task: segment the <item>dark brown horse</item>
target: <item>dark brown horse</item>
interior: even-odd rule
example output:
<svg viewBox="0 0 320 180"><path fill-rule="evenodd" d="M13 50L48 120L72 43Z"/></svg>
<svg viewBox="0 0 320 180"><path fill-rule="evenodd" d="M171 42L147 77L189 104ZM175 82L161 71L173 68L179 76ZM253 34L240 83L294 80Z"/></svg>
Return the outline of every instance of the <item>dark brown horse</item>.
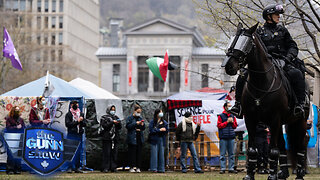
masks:
<svg viewBox="0 0 320 180"><path fill-rule="evenodd" d="M247 174L243 179L248 180L254 179L257 157L257 151L254 142L257 122L261 121L270 127L271 136L269 157L270 169L270 173L267 179L286 179L289 175L287 161L287 155L285 147L285 142L283 136L283 125L286 125L289 149L292 154L292 162L296 164L297 168L297 179L303 179L304 173L304 153L306 148L304 141L306 130L306 117L294 117L290 105L292 100L286 84L289 84L285 76L282 75L282 70L268 54L266 49L258 34L255 33L258 24L248 29L244 29L241 24L239 24L235 38L231 41L226 58L222 65L225 69L228 75L236 75L239 69L243 68L247 65L248 77L242 95L241 103L249 138L247 156ZM307 115L309 111L309 105L307 104L305 110ZM278 162L280 159L280 170L278 173Z"/></svg>

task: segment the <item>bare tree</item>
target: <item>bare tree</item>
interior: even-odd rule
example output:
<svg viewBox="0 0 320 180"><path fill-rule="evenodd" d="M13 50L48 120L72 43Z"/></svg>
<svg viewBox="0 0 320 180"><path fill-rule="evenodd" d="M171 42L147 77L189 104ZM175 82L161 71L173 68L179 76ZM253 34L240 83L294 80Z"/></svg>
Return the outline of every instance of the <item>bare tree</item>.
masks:
<svg viewBox="0 0 320 180"><path fill-rule="evenodd" d="M282 18L283 22L282 23L287 27L298 44L303 60L308 60L319 72L320 58L319 42L320 26L320 3L316 0L305 0L301 1L293 0L274 0L272 1L260 0L193 0L198 8L198 12L206 23L218 30L228 38L233 34L235 27L240 22L247 27L251 26L258 22L263 22L262 16L262 12L265 6L271 3L277 3L284 4L286 11ZM224 44L228 41L220 42L220 43Z"/></svg>

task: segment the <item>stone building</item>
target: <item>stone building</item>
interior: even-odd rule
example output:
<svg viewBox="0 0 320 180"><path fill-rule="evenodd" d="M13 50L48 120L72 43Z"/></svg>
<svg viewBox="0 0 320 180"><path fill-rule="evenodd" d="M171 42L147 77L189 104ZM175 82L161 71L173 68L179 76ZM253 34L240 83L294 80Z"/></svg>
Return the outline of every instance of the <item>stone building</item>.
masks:
<svg viewBox="0 0 320 180"><path fill-rule="evenodd" d="M231 82L221 85L219 81L214 79L220 79L224 81L234 81L234 79L226 75L224 71L220 66L225 56L224 51L218 49L206 47L204 40L200 32L194 27L187 27L181 24L162 18L156 18L128 29L123 32L123 45L115 47L100 47L96 53L99 60L100 75L99 81L99 85L103 88L122 98L145 99L161 99L175 93L188 90L197 90L205 87L229 89L233 82ZM169 71L167 79L165 83L153 75L145 62L149 57L164 57L166 50L169 50L169 61L179 66L181 68Z"/></svg>
<svg viewBox="0 0 320 180"><path fill-rule="evenodd" d="M46 70L50 70L51 73L68 80L79 77L98 84L98 60L95 53L99 46L99 22L100 14L99 0L87 0L83 1L75 0L0 0L0 9L4 8L4 13L15 13L17 16L15 22L11 24L22 30L20 31L31 35L26 44L39 47L33 54L31 60L44 72L40 74L45 75Z"/></svg>

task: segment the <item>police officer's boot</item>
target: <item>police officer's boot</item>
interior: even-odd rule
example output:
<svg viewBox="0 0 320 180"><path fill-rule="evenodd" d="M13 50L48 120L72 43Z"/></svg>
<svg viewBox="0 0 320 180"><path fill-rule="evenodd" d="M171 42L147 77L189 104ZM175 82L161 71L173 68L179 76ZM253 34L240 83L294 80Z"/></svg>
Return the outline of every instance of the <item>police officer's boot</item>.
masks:
<svg viewBox="0 0 320 180"><path fill-rule="evenodd" d="M294 115L297 116L304 116L304 110L305 92L305 81L301 72L297 70L295 75L296 79L294 81L293 86L292 86L297 98L297 104L295 106L294 111Z"/></svg>
<svg viewBox="0 0 320 180"><path fill-rule="evenodd" d="M235 95L235 103L233 107L231 108L230 112L238 118L242 118L242 110L241 103L240 103L243 90L245 83L246 78L247 80L248 74L247 72L241 74L244 74L239 76L238 76L236 84Z"/></svg>

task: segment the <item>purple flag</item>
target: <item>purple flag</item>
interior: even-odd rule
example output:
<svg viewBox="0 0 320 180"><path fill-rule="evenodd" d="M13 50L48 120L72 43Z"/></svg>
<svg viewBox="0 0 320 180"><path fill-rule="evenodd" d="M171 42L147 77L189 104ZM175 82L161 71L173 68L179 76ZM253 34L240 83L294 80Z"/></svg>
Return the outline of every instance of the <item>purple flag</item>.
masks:
<svg viewBox="0 0 320 180"><path fill-rule="evenodd" d="M17 69L22 71L22 66L17 53L13 43L10 36L5 27L4 26L3 39L3 56L9 58L11 61L13 67Z"/></svg>

